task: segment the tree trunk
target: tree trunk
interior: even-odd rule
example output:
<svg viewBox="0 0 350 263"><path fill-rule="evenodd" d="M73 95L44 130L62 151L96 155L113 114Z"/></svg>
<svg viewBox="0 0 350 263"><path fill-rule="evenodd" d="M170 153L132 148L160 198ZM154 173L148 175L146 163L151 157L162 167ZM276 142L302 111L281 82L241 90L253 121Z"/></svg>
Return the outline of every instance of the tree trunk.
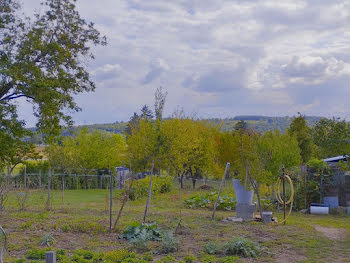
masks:
<svg viewBox="0 0 350 263"><path fill-rule="evenodd" d="M85 182L85 189L88 189L88 178L85 174L84 178Z"/></svg>
<svg viewBox="0 0 350 263"><path fill-rule="evenodd" d="M197 179L193 178L192 179L193 190L195 190L196 180Z"/></svg>
<svg viewBox="0 0 350 263"><path fill-rule="evenodd" d="M262 211L263 213L262 209L260 196L259 191L259 187L258 183L254 183L256 184L252 184L254 189L257 196L258 204L259 211L261 219L262 221Z"/></svg>
<svg viewBox="0 0 350 263"><path fill-rule="evenodd" d="M180 177L180 188L183 189L183 181L184 173L182 173Z"/></svg>

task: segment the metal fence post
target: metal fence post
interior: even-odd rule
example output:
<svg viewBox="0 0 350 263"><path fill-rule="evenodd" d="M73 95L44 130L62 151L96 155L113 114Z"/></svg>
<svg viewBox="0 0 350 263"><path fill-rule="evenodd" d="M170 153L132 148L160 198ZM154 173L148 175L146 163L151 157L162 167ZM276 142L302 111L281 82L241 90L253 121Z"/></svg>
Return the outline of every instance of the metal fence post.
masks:
<svg viewBox="0 0 350 263"><path fill-rule="evenodd" d="M45 262L48 263L56 263L56 252L54 251L48 251L50 252L46 252L45 258Z"/></svg>

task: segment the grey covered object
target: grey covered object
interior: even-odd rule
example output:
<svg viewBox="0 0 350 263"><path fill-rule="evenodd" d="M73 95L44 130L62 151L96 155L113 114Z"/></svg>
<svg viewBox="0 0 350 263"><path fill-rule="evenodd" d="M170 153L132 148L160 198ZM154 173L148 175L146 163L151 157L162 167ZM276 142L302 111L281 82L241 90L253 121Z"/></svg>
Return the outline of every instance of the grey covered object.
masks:
<svg viewBox="0 0 350 263"><path fill-rule="evenodd" d="M249 220L253 220L254 218L254 214L256 210L256 206L255 204L245 205L238 204L237 203L236 208L237 217L242 218L244 221Z"/></svg>
<svg viewBox="0 0 350 263"><path fill-rule="evenodd" d="M235 192L237 203L239 205L252 205L253 197L254 193L253 190L246 190L243 185L242 185L240 180L236 179L233 179L232 181L234 190Z"/></svg>

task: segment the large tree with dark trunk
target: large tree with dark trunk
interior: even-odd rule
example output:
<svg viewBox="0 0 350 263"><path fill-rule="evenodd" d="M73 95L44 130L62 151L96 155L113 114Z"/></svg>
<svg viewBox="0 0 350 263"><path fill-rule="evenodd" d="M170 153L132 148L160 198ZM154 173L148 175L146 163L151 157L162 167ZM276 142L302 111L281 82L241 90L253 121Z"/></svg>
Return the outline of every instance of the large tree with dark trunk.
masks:
<svg viewBox="0 0 350 263"><path fill-rule="evenodd" d="M0 138L17 140L24 135L24 121L19 120L17 113L18 102L23 104L24 100L33 105L33 113L37 120L37 129L49 138L59 135L62 125L72 125L70 113L80 110L74 99L75 94L92 91L96 88L89 75L86 66L87 61L94 58L90 48L94 45L103 45L107 42L94 27L93 23L89 23L80 17L75 5L76 0L47 0L41 4L45 12L35 14L34 19L26 18L20 15L21 8L16 0L2 0L0 4L0 130Z"/></svg>

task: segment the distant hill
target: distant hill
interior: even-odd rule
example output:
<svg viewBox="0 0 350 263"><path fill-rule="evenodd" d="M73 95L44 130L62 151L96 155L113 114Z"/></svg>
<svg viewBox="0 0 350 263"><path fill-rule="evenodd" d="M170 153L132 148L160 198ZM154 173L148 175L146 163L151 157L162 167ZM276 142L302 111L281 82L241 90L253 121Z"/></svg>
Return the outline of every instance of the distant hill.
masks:
<svg viewBox="0 0 350 263"><path fill-rule="evenodd" d="M244 115L231 118L222 119L216 118L206 119L209 121L220 125L222 131L230 131L234 130L235 124L239 121L243 120L247 123L249 128L252 128L262 133L271 130L278 130L284 133L289 126L292 121L294 117L284 116L286 117L273 117L254 115ZM66 136L70 135L71 133L83 128L87 128L89 132L97 130L101 130L113 133L123 134L127 126L127 122L114 122L116 123L105 124L101 124L81 125L73 127L71 131L67 130L63 130L63 135ZM310 116L306 116L306 119L309 126L313 126L318 121L324 117ZM40 144L42 143L41 136L35 135L30 139L33 143ZM30 130L35 131L35 128Z"/></svg>
<svg viewBox="0 0 350 263"><path fill-rule="evenodd" d="M234 129L236 123L243 120L247 123L249 128L252 128L262 133L271 130L280 130L283 134L290 125L294 118L295 117L284 116L286 117L273 117L253 115L243 115L241 116L237 116L233 118L219 119L208 119L217 123L222 123L221 130L224 131L230 131ZM324 117L312 116L306 116L306 121L309 126L313 126Z"/></svg>

